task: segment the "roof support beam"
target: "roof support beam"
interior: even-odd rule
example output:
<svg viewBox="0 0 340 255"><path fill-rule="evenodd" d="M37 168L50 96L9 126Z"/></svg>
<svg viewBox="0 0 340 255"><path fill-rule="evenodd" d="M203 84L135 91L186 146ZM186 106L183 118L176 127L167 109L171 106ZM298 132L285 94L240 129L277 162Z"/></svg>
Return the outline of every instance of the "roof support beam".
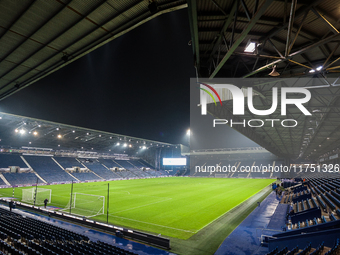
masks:
<svg viewBox="0 0 340 255"><path fill-rule="evenodd" d="M308 5L301 7L297 10L295 14L295 18L298 18L307 11L311 10L309 9L311 8L318 5L323 0L315 0ZM272 37L281 31L287 28L288 27L288 23L284 23L279 29L275 28L268 32L266 36L260 39L261 40L266 40Z"/></svg>
<svg viewBox="0 0 340 255"><path fill-rule="evenodd" d="M290 45L289 44L288 54L288 56L290 52L300 32L302 28L303 23L309 12L310 11L306 11L302 19L299 27L297 32L296 33L294 38Z"/></svg>
<svg viewBox="0 0 340 255"><path fill-rule="evenodd" d="M237 4L236 7L237 5L236 11L235 9L234 19L233 23L232 30L231 38L229 47L231 47L233 43L234 39L234 32L236 28L237 19L238 11L239 1L241 0L236 0ZM224 33L223 36L224 38Z"/></svg>
<svg viewBox="0 0 340 255"><path fill-rule="evenodd" d="M320 14L321 13L316 10L317 9L312 8L312 10L317 17L319 18L329 27L332 32L336 34L336 33L340 33L339 32L325 17Z"/></svg>
<svg viewBox="0 0 340 255"><path fill-rule="evenodd" d="M238 6L238 0L234 0L234 2L230 11L229 15L222 28L212 48L212 50L209 57L209 62L211 61L214 55L222 41L222 37L224 37L224 34L227 29L231 23L233 18L234 14L235 13ZM194 1L196 0L191 0Z"/></svg>
<svg viewBox="0 0 340 255"><path fill-rule="evenodd" d="M248 9L244 1L245 0L241 0L241 3L245 12L246 15L249 21L251 20L251 17Z"/></svg>
<svg viewBox="0 0 340 255"><path fill-rule="evenodd" d="M268 40L268 41L272 46L274 49L278 54L281 58L285 58L284 57L276 47L273 42L269 39Z"/></svg>
<svg viewBox="0 0 340 255"><path fill-rule="evenodd" d="M244 39L248 34L249 32L260 18L265 11L270 5L274 0L266 0L256 13L254 16L250 21L248 25L243 31L240 36L230 48L226 54L218 65L210 76L210 79L215 77L216 75L225 63L230 57L239 45Z"/></svg>
<svg viewBox="0 0 340 255"><path fill-rule="evenodd" d="M296 56L300 55L309 50L329 42L335 39L340 34L335 34L333 35L328 37L315 43L301 49L293 53L289 54L287 58L289 59L295 56ZM279 63L285 60L286 59L279 59L277 60L272 62L266 65L261 67L254 71L242 77L245 78L251 76L271 66ZM329 66L334 63L336 62L333 61Z"/></svg>
<svg viewBox="0 0 340 255"><path fill-rule="evenodd" d="M289 54L289 48L291 39L291 35L294 22L295 11L296 11L297 0L292 0L291 8L290 12L290 16L288 25L287 42L286 40L285 56L287 57Z"/></svg>
<svg viewBox="0 0 340 255"><path fill-rule="evenodd" d="M191 34L192 39L192 43L194 58L196 68L199 75L200 65L200 60L199 45L198 32L197 13L197 5L196 0L188 0L188 5L189 19Z"/></svg>
<svg viewBox="0 0 340 255"><path fill-rule="evenodd" d="M322 68L325 68L327 63L328 63L329 59L333 56L335 52L338 48L340 44L340 41L336 46L335 48L334 46L333 52L332 50L331 55L330 53L327 59L326 59L322 66L324 67ZM331 65L334 63L332 62L330 65Z"/></svg>

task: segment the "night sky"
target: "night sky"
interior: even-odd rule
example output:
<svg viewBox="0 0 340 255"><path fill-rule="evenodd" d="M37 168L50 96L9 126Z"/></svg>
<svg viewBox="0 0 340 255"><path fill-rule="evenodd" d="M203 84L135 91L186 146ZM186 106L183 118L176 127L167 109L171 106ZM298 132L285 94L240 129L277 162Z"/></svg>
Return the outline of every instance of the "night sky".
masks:
<svg viewBox="0 0 340 255"><path fill-rule="evenodd" d="M191 39L187 8L159 16L72 63L32 85L22 90L0 102L0 111L72 125L142 138L172 143L187 143L186 131L190 126L190 78L195 77L192 48L188 43Z"/></svg>
<svg viewBox="0 0 340 255"><path fill-rule="evenodd" d="M73 125L121 134L173 143L181 143L186 132L190 125L189 114L189 91L190 77L195 77L195 72L193 64L192 47L187 44L191 40L187 9L177 11L162 15L146 23L96 50L45 78L0 102L0 111Z"/></svg>

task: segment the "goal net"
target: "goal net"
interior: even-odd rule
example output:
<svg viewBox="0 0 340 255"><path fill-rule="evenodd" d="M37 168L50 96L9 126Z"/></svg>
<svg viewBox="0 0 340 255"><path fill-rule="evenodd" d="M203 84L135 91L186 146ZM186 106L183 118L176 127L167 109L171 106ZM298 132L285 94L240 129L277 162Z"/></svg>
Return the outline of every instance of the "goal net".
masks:
<svg viewBox="0 0 340 255"><path fill-rule="evenodd" d="M93 217L95 216L104 214L105 197L103 196L89 194L79 193L73 193L71 201L69 201L66 207L59 211L70 212L71 209L71 214L88 217Z"/></svg>
<svg viewBox="0 0 340 255"><path fill-rule="evenodd" d="M33 204L35 198L35 204L38 205L43 205L45 199L48 199L48 203L51 203L51 189L39 188L38 188L32 187L34 188L24 189L22 191L22 202ZM36 196L35 194L36 192Z"/></svg>

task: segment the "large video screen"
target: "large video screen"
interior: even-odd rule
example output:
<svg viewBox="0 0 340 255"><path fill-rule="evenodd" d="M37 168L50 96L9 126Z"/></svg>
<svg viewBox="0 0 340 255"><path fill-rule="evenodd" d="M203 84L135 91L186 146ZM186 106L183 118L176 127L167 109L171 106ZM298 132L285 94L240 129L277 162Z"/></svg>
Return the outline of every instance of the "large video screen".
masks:
<svg viewBox="0 0 340 255"><path fill-rule="evenodd" d="M187 158L163 158L163 164L164 166L168 165L173 166L183 166L187 164L186 159Z"/></svg>

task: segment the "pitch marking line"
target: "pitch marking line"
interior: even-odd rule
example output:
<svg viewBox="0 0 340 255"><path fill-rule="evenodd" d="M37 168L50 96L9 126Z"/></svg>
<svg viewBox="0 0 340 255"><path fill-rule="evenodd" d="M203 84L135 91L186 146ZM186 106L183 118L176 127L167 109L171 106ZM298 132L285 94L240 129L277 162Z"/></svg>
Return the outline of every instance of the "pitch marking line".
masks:
<svg viewBox="0 0 340 255"><path fill-rule="evenodd" d="M133 219L117 216L110 214L109 214L110 216L119 218L128 220L137 222L142 223L149 225L153 225L161 227L166 228L172 229L184 232L189 232L194 234L197 233L192 231L180 229L172 227L161 225L153 223L141 221Z"/></svg>

